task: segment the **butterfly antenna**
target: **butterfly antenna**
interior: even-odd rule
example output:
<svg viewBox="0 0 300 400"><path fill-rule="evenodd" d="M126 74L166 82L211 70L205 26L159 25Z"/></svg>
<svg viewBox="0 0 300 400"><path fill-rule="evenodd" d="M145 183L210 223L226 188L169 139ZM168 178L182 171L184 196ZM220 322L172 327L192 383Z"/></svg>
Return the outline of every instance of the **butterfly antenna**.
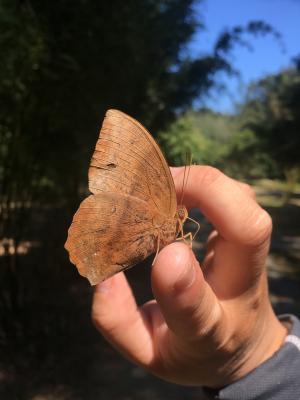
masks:
<svg viewBox="0 0 300 400"><path fill-rule="evenodd" d="M185 163L184 172L182 184L181 194L180 199L180 203L178 204L182 205L183 203L182 204L184 196L185 181L186 171L187 167Z"/></svg>
<svg viewBox="0 0 300 400"><path fill-rule="evenodd" d="M183 182L181 196L181 200L180 204L183 204L184 197L187 184L190 172L192 161L192 154L190 153L186 153L186 162L184 172Z"/></svg>

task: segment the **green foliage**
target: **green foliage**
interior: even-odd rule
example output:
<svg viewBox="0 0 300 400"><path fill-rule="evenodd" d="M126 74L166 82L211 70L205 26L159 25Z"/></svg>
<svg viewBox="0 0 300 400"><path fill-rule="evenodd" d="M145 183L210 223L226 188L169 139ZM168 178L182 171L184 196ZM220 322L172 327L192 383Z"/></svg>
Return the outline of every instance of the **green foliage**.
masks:
<svg viewBox="0 0 300 400"><path fill-rule="evenodd" d="M239 179L260 178L267 177L271 178L278 177L279 173L277 165L268 154L259 148L259 142L253 130L244 127L240 122L239 117L236 117L236 128L231 139L228 144L226 153L223 161L225 172Z"/></svg>
<svg viewBox="0 0 300 400"><path fill-rule="evenodd" d="M177 165L184 165L186 162L186 154L191 154L193 161L199 164L208 164L218 166L222 166L222 162L227 151L227 145L232 134L231 129L233 122L231 118L225 115L215 113L209 110L202 110L198 111L191 111L186 113L180 117L170 126L168 130L160 132L159 137L160 142L169 161Z"/></svg>
<svg viewBox="0 0 300 400"><path fill-rule="evenodd" d="M197 73L199 68L193 62L180 57L181 50L196 29L197 24L193 14L192 0L160 1L143 0L100 2L96 0L71 2L64 0L57 3L34 1L0 0L0 48L3 61L0 66L0 153L1 157L0 178L0 205L8 207L13 202L39 201L48 202L53 198L77 202L76 197L79 189L86 180L87 165L104 112L109 107L120 108L144 121L150 127L161 126L171 119L176 107L181 107L192 100L188 86L195 86L191 79L191 73ZM198 78L204 82L210 72L209 66L201 71ZM182 80L189 94L180 95ZM176 65L176 71L171 70Z"/></svg>
<svg viewBox="0 0 300 400"><path fill-rule="evenodd" d="M177 116L190 107L196 96L200 97L206 94L215 83L215 74L220 71L234 72L226 56L235 43L245 43L241 38L248 33L275 33L269 25L257 22L223 32L217 41L211 54L195 59L189 58L183 50L198 27L204 29L200 19L196 20L194 5L202 0L154 0L107 1L89 0L52 2L8 0L0 0L0 48L3 61L0 66L0 204L2 219L0 226L0 236L22 237L22 227L29 223L27 219L33 204L46 206L67 203L71 210L78 201L78 196L86 187L86 173L90 157L104 113L110 107L119 108L142 121L155 135L160 130L167 132L167 127ZM162 135L162 143L172 142L170 157L175 163L183 163L185 151L192 148L195 161L220 165L229 131L218 116L202 116L202 126L194 115L195 121L183 120L182 127L175 124L171 129L171 136Z"/></svg>
<svg viewBox="0 0 300 400"><path fill-rule="evenodd" d="M282 173L287 169L298 167L300 163L299 153L300 145L300 73L295 67L290 69L283 71L278 74L269 76L253 84L249 88L248 95L245 103L242 108L240 117L243 124L254 132L256 139L256 150L267 154Z"/></svg>
<svg viewBox="0 0 300 400"><path fill-rule="evenodd" d="M299 154L300 144L300 77L299 68L291 68L277 74L268 76L250 85L244 103L240 105L239 109L230 127L232 135L228 143L224 156L223 162L225 171L237 177L251 178L252 177L285 178L290 181L292 177L299 179L298 174L300 162Z"/></svg>
<svg viewBox="0 0 300 400"><path fill-rule="evenodd" d="M186 165L186 154L191 154L194 162L201 164L206 164L215 166L221 169L228 174L237 178L270 177L278 177L280 174L277 163L264 150L260 148L260 141L253 130L244 126L245 120L239 115L232 116L214 112L207 109L203 109L198 111L190 111L179 117L168 129L159 133L159 141L169 161L176 165Z"/></svg>
<svg viewBox="0 0 300 400"><path fill-rule="evenodd" d="M185 163L185 152L191 152L197 163L215 165L222 168L226 172L238 178L285 178L291 187L292 178L299 181L300 156L299 158L300 144L300 68L292 68L275 75L268 76L261 80L250 85L246 99L235 116L228 116L214 113L209 110L203 110L196 112L189 112L177 119L168 130L161 132L160 137L161 143L170 161L177 165Z"/></svg>
<svg viewBox="0 0 300 400"><path fill-rule="evenodd" d="M213 140L217 140L220 144L220 145L228 143L235 129L235 122L234 118L229 115L224 114L220 113L214 112L208 109L203 109L196 113L195 116L197 123L205 133L205 136Z"/></svg>
<svg viewBox="0 0 300 400"><path fill-rule="evenodd" d="M77 197L82 187L86 187L86 172L89 160L105 110L111 107L119 108L139 119L154 133L166 127L180 113L188 108L196 97L204 95L214 84L215 74L219 71L233 72L230 64L226 59L226 54L243 35L250 32L273 32L267 24L250 25L224 32L218 40L212 53L200 58L192 59L183 51L197 28L204 28L200 20L195 18L194 5L201 0L146 0L114 1L82 0L74 2L67 0L55 2L0 0L0 48L3 61L0 66L0 153L1 157L0 178L0 206L8 210L11 204L64 202L77 203ZM212 148L209 134L201 139L197 138L195 146L208 154L204 158L198 150L198 160L214 160L216 150ZM185 142L195 139L186 136Z"/></svg>
<svg viewBox="0 0 300 400"><path fill-rule="evenodd" d="M120 108L146 122L149 127L165 123L171 118L175 104L171 99L177 97L179 77L189 83L189 70L194 63L179 59L180 51L195 30L197 24L193 15L191 0L179 1L128 1L100 2L96 0L71 2L67 0L54 3L34 0L22 2L15 0L0 0L0 46L2 61L0 69L0 212L2 216L0 227L0 236L14 237L22 235L20 230L33 203L48 205L68 202L72 208L78 201L78 194L82 187L86 187L86 173L89 160L105 110L110 107ZM180 102L176 98L176 107L188 101L187 97ZM204 81L210 71L206 70L201 73ZM171 71L173 64L177 64L177 72Z"/></svg>

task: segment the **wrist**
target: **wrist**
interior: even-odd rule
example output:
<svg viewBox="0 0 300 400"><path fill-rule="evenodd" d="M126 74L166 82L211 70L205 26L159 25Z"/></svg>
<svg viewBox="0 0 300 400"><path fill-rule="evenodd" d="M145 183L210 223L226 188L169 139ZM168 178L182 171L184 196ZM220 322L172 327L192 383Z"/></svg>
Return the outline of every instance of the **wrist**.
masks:
<svg viewBox="0 0 300 400"><path fill-rule="evenodd" d="M215 389L203 388L208 399L243 399L247 400L260 399L272 399L276 400L300 398L300 390L299 375L300 361L299 354L300 322L295 316L289 315L283 315L278 318L287 329L288 333L284 340L284 342L272 356L252 371L240 379L219 389Z"/></svg>
<svg viewBox="0 0 300 400"><path fill-rule="evenodd" d="M270 304L268 306L267 317L265 314L257 323L252 335L253 339L248 345L241 358L241 362L238 368L226 384L229 384L237 380L242 378L273 356L281 347L283 345L287 332L287 328L279 320L276 316Z"/></svg>

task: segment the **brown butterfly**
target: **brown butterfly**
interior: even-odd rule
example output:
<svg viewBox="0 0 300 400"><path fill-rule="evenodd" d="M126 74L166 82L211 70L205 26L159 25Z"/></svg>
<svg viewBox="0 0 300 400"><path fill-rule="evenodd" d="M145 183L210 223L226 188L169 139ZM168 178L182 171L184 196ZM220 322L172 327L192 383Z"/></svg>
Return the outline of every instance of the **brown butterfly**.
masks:
<svg viewBox="0 0 300 400"><path fill-rule="evenodd" d="M183 224L188 216L186 208L182 205L177 206L177 202L174 184L169 168L161 151L149 132L137 121L124 113L117 110L108 110L106 114L89 168L89 191L94 194L84 200L75 214L68 232L68 237L65 247L69 252L71 262L77 266L79 273L87 278L93 286L109 277L138 263L154 252L158 253L160 249L174 241L179 234L183 237Z"/></svg>

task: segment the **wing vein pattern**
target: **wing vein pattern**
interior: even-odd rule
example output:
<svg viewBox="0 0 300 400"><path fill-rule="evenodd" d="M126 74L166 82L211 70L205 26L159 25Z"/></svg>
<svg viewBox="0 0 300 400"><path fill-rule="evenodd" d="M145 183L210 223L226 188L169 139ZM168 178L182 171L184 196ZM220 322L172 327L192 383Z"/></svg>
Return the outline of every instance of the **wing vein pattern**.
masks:
<svg viewBox="0 0 300 400"><path fill-rule="evenodd" d="M158 146L154 140L144 127L132 118L121 112L116 110L109 110L106 114L91 162L89 173L89 188L92 193L96 194L104 191L120 193L129 195L153 204L158 208L159 212L167 216L174 216L176 212L177 206L174 184L167 164ZM136 175L136 171L138 171L138 180Z"/></svg>

